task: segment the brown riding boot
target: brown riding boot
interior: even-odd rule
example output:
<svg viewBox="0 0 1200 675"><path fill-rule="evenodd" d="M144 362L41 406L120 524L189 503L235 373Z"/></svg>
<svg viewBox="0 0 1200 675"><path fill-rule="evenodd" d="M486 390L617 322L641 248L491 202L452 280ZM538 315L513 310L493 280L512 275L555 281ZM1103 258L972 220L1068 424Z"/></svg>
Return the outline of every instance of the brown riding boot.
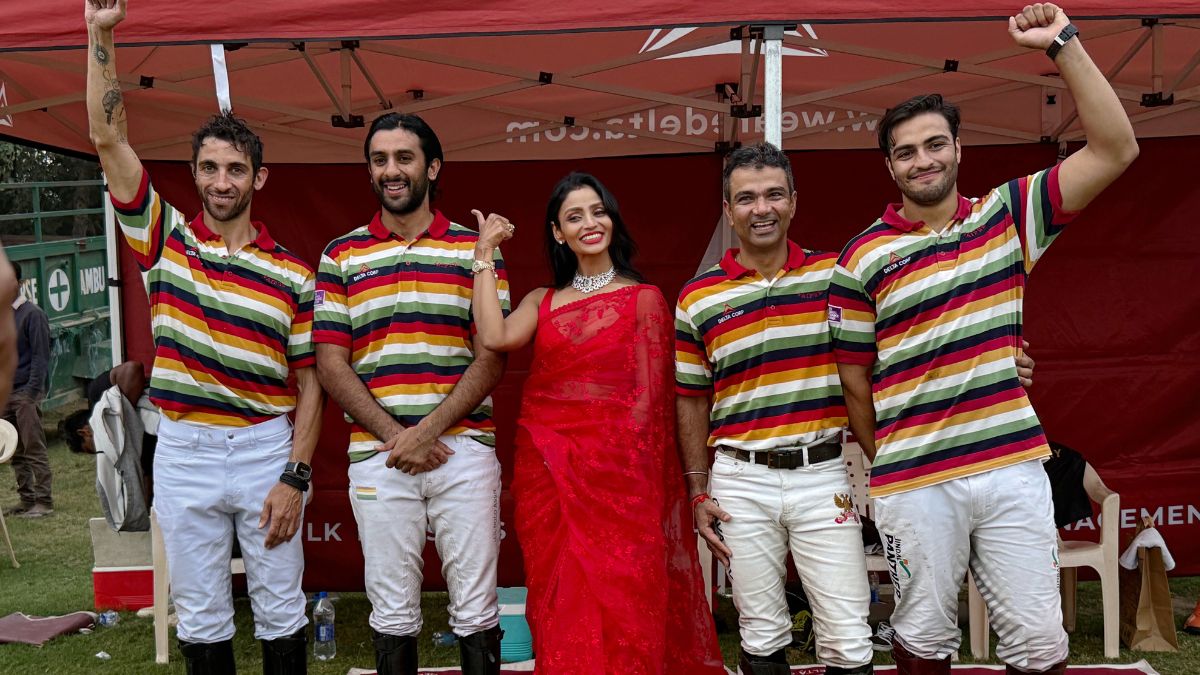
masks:
<svg viewBox="0 0 1200 675"><path fill-rule="evenodd" d="M896 665L898 675L949 675L951 671L951 660L949 656L943 659L930 659L917 657L907 650L899 639L893 639L892 655Z"/></svg>

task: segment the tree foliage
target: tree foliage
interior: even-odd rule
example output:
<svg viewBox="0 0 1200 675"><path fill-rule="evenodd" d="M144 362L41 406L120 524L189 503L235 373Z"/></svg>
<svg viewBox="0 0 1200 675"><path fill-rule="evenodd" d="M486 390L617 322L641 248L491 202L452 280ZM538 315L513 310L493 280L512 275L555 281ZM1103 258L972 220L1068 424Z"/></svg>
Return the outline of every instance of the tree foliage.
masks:
<svg viewBox="0 0 1200 675"><path fill-rule="evenodd" d="M0 182L5 184L50 181L71 181L97 179L101 177L99 165L95 162L16 144L0 141ZM98 186L45 188L40 189L40 211L50 211L96 208L102 205L103 194ZM42 225L44 239L73 238L103 234L103 219L101 215L79 215L44 219ZM33 209L33 189L26 187L8 187L0 190L0 214L32 213ZM34 225L31 219L0 222L0 232L6 245L33 242Z"/></svg>

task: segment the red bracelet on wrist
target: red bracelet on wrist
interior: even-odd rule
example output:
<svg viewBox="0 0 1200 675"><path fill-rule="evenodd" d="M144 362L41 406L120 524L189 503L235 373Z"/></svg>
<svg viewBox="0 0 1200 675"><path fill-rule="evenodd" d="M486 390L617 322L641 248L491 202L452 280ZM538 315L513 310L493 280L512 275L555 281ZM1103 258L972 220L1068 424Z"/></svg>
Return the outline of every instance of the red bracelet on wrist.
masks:
<svg viewBox="0 0 1200 675"><path fill-rule="evenodd" d="M693 509L700 504L711 499L710 495L706 492L702 492L693 497L691 501L691 505Z"/></svg>

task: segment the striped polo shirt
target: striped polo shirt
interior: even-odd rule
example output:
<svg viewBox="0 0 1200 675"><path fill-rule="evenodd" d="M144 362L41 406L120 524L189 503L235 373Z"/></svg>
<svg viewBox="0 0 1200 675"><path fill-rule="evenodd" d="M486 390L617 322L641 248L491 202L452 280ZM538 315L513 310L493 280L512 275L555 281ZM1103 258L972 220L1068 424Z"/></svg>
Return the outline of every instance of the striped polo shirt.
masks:
<svg viewBox="0 0 1200 675"><path fill-rule="evenodd" d="M339 345L350 350L352 366L382 407L404 426L414 426L445 399L473 360L471 301L474 279L471 269L478 234L435 211L431 226L413 241L407 241L384 226L379 212L370 223L332 241L325 250L318 271L313 335L316 342ZM466 418L446 429L445 435L466 435L490 446L495 444L490 395ZM346 415L352 427L348 451L352 462L370 458L381 441ZM495 255L501 305L506 314L509 308L509 289L502 259L498 250Z"/></svg>
<svg viewBox="0 0 1200 675"><path fill-rule="evenodd" d="M255 221L256 238L239 251L229 251L221 237L204 225L203 212L188 222L182 213L160 198L144 169L136 196L127 204L112 198L117 221L140 269L150 299L155 356L148 395L169 419L189 423L239 427L266 421L295 409L296 391L288 382L289 371L315 365L311 336L314 275L305 262L273 241L264 225Z"/></svg>
<svg viewBox="0 0 1200 675"><path fill-rule="evenodd" d="M760 451L811 445L837 437L848 422L825 316L827 293L836 254L807 251L789 240L786 265L770 280L736 262L737 249L729 249L720 263L684 285L676 309L676 393L686 396L712 395L710 446L724 445L745 450Z"/></svg>
<svg viewBox="0 0 1200 675"><path fill-rule="evenodd" d="M1057 167L1002 184L980 200L961 198L953 221L940 235L923 223L904 220L894 203L875 224L849 242L840 256L830 291L829 321L839 362L871 366L878 453L871 473L871 493L877 498L1046 456L1050 453L1040 423L1017 377L1015 359L1021 344L1023 295L1028 273L1073 214L1062 211Z"/></svg>

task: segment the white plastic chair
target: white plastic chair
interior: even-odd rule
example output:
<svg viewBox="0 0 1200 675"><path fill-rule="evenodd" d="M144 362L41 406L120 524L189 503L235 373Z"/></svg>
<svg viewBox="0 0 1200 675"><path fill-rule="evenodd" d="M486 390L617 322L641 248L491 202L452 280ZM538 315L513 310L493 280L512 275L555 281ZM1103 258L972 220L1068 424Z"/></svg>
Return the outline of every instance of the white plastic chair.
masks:
<svg viewBox="0 0 1200 675"><path fill-rule="evenodd" d="M860 516L874 519L872 502L869 496L870 465L857 442L844 442L843 446L843 460L846 466L851 492L851 497L856 510ZM868 572L881 572L888 573L889 569L885 556L880 553L866 555L866 564Z"/></svg>
<svg viewBox="0 0 1200 675"><path fill-rule="evenodd" d="M4 428L0 432L1 445L0 446L0 464L8 462L14 456L17 446L17 432L11 423L6 420L0 419L0 423ZM3 514L0 511L0 528L3 532L5 541L9 550L11 562L14 568L19 568L20 564L15 557L15 553Z"/></svg>
<svg viewBox="0 0 1200 675"><path fill-rule="evenodd" d="M1059 558L1064 626L1069 633L1075 628L1077 567L1090 566L1098 572L1101 583L1104 629L1104 656L1110 660L1119 656L1119 603L1118 548L1120 496L1106 486L1091 465L1086 464L1082 483L1090 499L1101 506L1100 541L1059 541ZM986 658L989 651L989 637L986 604L972 582L969 601L971 618L971 653L977 658Z"/></svg>

